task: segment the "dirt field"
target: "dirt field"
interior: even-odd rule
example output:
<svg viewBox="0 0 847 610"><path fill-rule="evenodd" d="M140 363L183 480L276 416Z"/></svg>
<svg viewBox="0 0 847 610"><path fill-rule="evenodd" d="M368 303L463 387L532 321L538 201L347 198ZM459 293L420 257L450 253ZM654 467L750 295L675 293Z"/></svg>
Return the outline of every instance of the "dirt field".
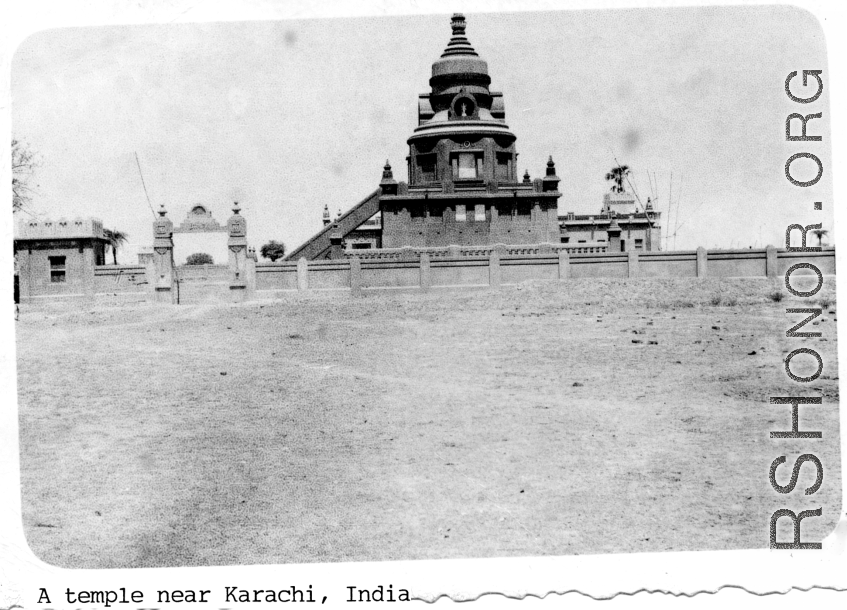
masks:
<svg viewBox="0 0 847 610"><path fill-rule="evenodd" d="M812 300L767 298L779 286L764 280L590 280L450 292L293 295L279 301L238 305L96 307L69 312L23 311L17 327L24 525L32 550L45 561L67 567L202 565L766 548L768 518L777 508L823 508L823 518L804 520L803 537L817 542L834 528L840 509L835 304L828 305L818 326L822 339L786 339L785 332L799 316L786 316L785 307L806 307L835 296L832 281ZM790 407L768 405L768 396L814 392L789 380L782 367L785 353L800 346L815 347L825 360L823 376L811 385L824 395L823 407L802 407L800 428L825 430L823 440L776 441L768 431L791 429ZM805 465L796 491L787 499L771 490L767 473L775 456L814 452L827 467L821 491L803 499L814 469ZM810 370L797 358L795 373Z"/></svg>

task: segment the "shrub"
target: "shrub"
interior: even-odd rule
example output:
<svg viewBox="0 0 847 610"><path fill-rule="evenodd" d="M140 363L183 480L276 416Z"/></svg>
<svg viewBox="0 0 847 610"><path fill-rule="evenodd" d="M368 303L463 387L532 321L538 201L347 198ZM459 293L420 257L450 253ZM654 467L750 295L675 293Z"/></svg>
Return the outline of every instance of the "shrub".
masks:
<svg viewBox="0 0 847 610"><path fill-rule="evenodd" d="M776 290L768 294L768 298L773 301L776 302L780 302L783 300L784 296L783 292L780 290Z"/></svg>
<svg viewBox="0 0 847 610"><path fill-rule="evenodd" d="M728 307L734 307L739 304L738 303L738 299L734 297L728 297L724 299L723 304L727 306Z"/></svg>
<svg viewBox="0 0 847 610"><path fill-rule="evenodd" d="M187 265L209 265L214 264L212 256L206 253L195 253L188 256L186 262Z"/></svg>
<svg viewBox="0 0 847 610"><path fill-rule="evenodd" d="M274 262L279 259L283 258L286 252L286 248L283 243L272 240L262 246L260 251L261 256Z"/></svg>
<svg viewBox="0 0 847 610"><path fill-rule="evenodd" d="M709 303L713 306L717 306L721 304L722 298L720 294L715 294L717 295L714 295L710 298Z"/></svg>

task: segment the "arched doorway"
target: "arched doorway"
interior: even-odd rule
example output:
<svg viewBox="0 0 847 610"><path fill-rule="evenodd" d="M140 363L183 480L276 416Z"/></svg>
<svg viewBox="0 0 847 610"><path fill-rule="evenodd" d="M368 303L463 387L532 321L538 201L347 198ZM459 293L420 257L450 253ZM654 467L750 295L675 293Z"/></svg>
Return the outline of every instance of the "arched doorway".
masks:
<svg viewBox="0 0 847 610"><path fill-rule="evenodd" d="M232 209L233 213L224 227L214 219L210 210L203 203L192 206L183 222L177 228L168 220L163 206L159 213L160 217L154 224L154 263L156 282L155 291L160 294L157 300L167 300L180 304L216 301L227 302L248 299L252 293L251 276L247 269L255 262L255 254L248 250L246 238L246 221L240 214L240 207L236 201ZM210 256L210 260L188 261L192 254L212 254L203 250L211 250L216 256Z"/></svg>

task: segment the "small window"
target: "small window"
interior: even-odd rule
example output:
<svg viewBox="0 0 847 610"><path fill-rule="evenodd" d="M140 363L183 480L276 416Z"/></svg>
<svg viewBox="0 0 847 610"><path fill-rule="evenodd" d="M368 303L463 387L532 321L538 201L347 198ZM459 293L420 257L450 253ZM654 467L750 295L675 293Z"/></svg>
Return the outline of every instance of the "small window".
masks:
<svg viewBox="0 0 847 610"><path fill-rule="evenodd" d="M357 250L367 249L371 249L373 245L369 242L361 242L359 243L353 243L352 245L352 249Z"/></svg>
<svg viewBox="0 0 847 610"><path fill-rule="evenodd" d="M454 154L451 159L453 175L454 180L476 179L482 176L483 172L483 157L481 153L473 152L460 152Z"/></svg>
<svg viewBox="0 0 847 610"><path fill-rule="evenodd" d="M530 216L532 208L532 203L527 201L519 201L517 204L517 215L522 216Z"/></svg>
<svg viewBox="0 0 847 610"><path fill-rule="evenodd" d="M423 205L412 205L410 210L411 218L423 218L425 215L425 211Z"/></svg>
<svg viewBox="0 0 847 610"><path fill-rule="evenodd" d="M436 156L433 152L428 154L420 155L417 156L417 162L420 169L422 182L433 182L437 180L436 167Z"/></svg>
<svg viewBox="0 0 847 610"><path fill-rule="evenodd" d="M512 214L512 203L501 203L496 203L496 207L499 217L510 217Z"/></svg>
<svg viewBox="0 0 847 610"><path fill-rule="evenodd" d="M443 208L439 206L432 206L428 208L430 218L431 217L442 217L443 213Z"/></svg>
<svg viewBox="0 0 847 610"><path fill-rule="evenodd" d="M570 242L570 237L561 237L561 240L560 238L561 243L566 244Z"/></svg>
<svg viewBox="0 0 847 610"><path fill-rule="evenodd" d="M462 222L466 221L466 206L461 204L456 204L456 211L455 215L456 217L456 221L460 221Z"/></svg>
<svg viewBox="0 0 847 610"><path fill-rule="evenodd" d="M51 283L62 283L66 282L66 256L50 256L49 258L50 272L50 279Z"/></svg>
<svg viewBox="0 0 847 610"><path fill-rule="evenodd" d="M486 209L484 204L477 204L475 207L475 212L474 221L486 221Z"/></svg>
<svg viewBox="0 0 847 610"><path fill-rule="evenodd" d="M637 250L643 250L643 239L635 239L634 242L634 249Z"/></svg>
<svg viewBox="0 0 847 610"><path fill-rule="evenodd" d="M475 155L471 153L460 153L458 156L458 178L461 179L476 178L477 176Z"/></svg>

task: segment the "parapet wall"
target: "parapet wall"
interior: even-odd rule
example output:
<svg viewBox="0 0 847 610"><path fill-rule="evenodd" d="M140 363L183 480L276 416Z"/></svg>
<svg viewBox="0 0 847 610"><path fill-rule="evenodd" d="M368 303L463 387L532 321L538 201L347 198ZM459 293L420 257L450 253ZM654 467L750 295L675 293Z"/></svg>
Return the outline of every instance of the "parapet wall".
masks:
<svg viewBox="0 0 847 610"><path fill-rule="evenodd" d="M580 244L553 244L549 243L535 244L493 244L473 246L425 247L417 247L409 246L401 248L389 248L366 250L345 250L345 258L358 258L362 260L418 260L422 254L426 254L432 259L438 259L489 256L495 251L502 257L533 255L557 255L561 250L573 254L605 253L609 244L597 242Z"/></svg>
<svg viewBox="0 0 847 610"><path fill-rule="evenodd" d="M274 293L304 290L331 290L348 291L390 289L417 289L508 285L530 280L551 280L603 278L766 277L780 278L793 265L804 263L815 265L823 275L836 275L835 248L829 247L817 252L790 252L774 248L751 250L680 251L676 252L570 253L563 248L547 244L523 248L510 247L510 253L503 254L496 248L454 248L446 254L422 251L415 255L405 248L394 258L349 258L343 259L255 264L255 281L251 271L249 283L254 284L259 297L272 297ZM152 299L155 269L150 265L104 265L94 267L93 288L76 290L69 296L125 295L135 299ZM223 266L208 266L191 270L192 276L181 278L186 281L220 280L219 276ZM43 293L37 298L66 297L70 295ZM797 275L809 275L812 270L799 268Z"/></svg>
<svg viewBox="0 0 847 610"><path fill-rule="evenodd" d="M62 238L104 238L102 221L95 218L79 218L71 219L61 218L57 220L47 219L38 220L34 219L20 221L15 227L14 239L39 239Z"/></svg>
<svg viewBox="0 0 847 610"><path fill-rule="evenodd" d="M307 261L261 264L256 265L256 289L268 296L274 291L315 290L341 290L491 286L513 284L528 280L544 280L628 277L663 278L706 277L780 277L791 266L800 263L812 263L825 275L835 275L835 249L830 247L818 252L791 252L774 248L751 250L680 251L676 252L570 253L564 248L548 244L501 255L497 248L452 248L447 254L419 249L400 248L395 256L368 257L365 251L362 256L330 261ZM800 269L798 275L812 273L806 269Z"/></svg>

